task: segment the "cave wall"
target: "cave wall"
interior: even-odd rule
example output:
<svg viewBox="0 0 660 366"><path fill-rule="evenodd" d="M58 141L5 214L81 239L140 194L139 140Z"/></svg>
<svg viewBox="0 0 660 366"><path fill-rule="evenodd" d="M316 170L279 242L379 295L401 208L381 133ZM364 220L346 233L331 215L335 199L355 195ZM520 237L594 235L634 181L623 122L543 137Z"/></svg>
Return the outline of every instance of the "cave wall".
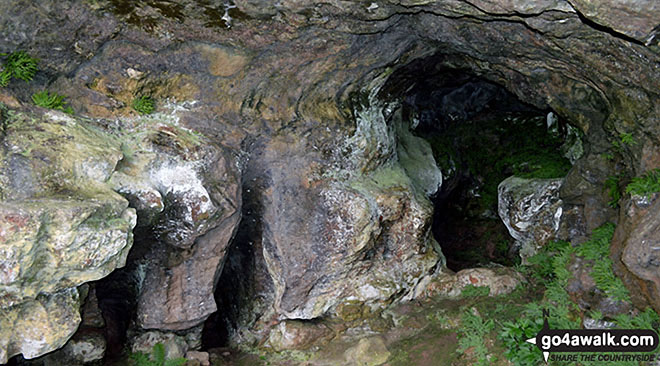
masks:
<svg viewBox="0 0 660 366"><path fill-rule="evenodd" d="M587 230L617 218L617 211L608 206L602 183L612 174L636 175L658 166L658 142L660 40L656 36L660 10L651 0L631 2L611 9L581 1L401 1L375 2L237 1L229 21L221 19L225 8L205 1L164 2L139 0L132 7L121 1L8 1L0 4L0 52L23 49L40 58L41 70L33 83L14 83L1 91L1 101L18 111L28 106L31 94L45 87L65 94L78 115L108 120L133 118L130 103L136 94L191 103L175 111L179 125L202 134L219 146L232 179L218 175L213 179L232 187L225 219L232 223L221 231L225 244L238 224L237 181L259 180L254 198L261 208L258 227L260 273L268 273L264 300L260 300L258 323L244 325L267 333L271 320L308 319L328 314L340 315L347 305L381 306L414 291L425 276L435 275L444 262L428 233L432 207L399 164L393 128L388 124L399 94L426 73L436 73L445 68L465 69L502 85L524 101L542 109L552 109L587 135L587 154L573 167L562 189L562 200L584 218ZM193 309L177 288L142 299L141 324L162 329L184 329L201 323L212 310L184 315L163 309L156 299L166 297L165 306ZM155 245L183 257L169 262L163 259L148 277L151 289L167 283L175 266L196 268L195 251L175 250L163 239ZM226 247L214 249L217 259L207 265L204 296L208 305L214 303L212 291L217 282ZM637 280L654 289L655 278L639 274L633 259L618 268L634 292ZM637 144L624 146L613 161L602 156L623 132L632 135ZM195 247L214 238L208 227L185 239ZM399 77L397 73L415 60L430 59L434 61ZM648 291L638 298L656 303L656 292ZM389 77L398 78L395 88L381 88ZM632 244L613 246L615 257ZM629 234L619 233L622 243L628 240ZM211 170L211 162L200 169Z"/></svg>

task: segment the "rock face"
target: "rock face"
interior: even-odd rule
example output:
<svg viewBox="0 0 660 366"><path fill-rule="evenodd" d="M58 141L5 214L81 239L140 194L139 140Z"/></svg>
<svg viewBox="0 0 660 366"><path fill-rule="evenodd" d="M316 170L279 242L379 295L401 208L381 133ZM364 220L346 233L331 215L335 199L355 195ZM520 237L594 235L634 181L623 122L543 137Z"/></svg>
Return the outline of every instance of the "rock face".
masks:
<svg viewBox="0 0 660 366"><path fill-rule="evenodd" d="M12 322L0 328L0 363L17 352L32 358L62 345L78 324L76 287L107 275L126 261L135 225L140 236L130 256L138 277L136 327L186 332L199 325L219 307L213 297L239 301L222 305L239 314L230 320L235 342L266 340L273 322L334 316L345 303L377 308L410 296L440 272L445 262L428 229L433 208L428 197L443 179L427 147L406 128L411 121L399 107L405 92L419 80L440 78L447 68L475 74L504 86L526 103L543 110L550 109L584 133L586 155L577 160L560 195L588 230L615 216L601 188L608 175L624 173L632 176L657 162L660 75L657 71L660 50L657 35L658 6L651 0L630 1L613 7L586 1L441 1L335 2L240 0L232 11L202 1L136 1L133 7L115 0L82 1L7 1L0 3L0 51L24 49L40 59L41 70L30 84L13 79L0 95L16 112L2 112L0 175L0 309ZM560 205L556 183L541 183L546 200L536 196L537 187L508 201L532 204L503 214L520 241L547 240L555 233ZM45 88L67 95L73 109L87 120L28 108L31 94ZM45 339L30 343L32 333L13 330L31 328L19 314L38 307ZM131 108L132 99L148 94L157 101L157 115L137 118ZM530 231L529 214L542 211L541 225ZM638 244L633 243L626 264L639 257ZM497 97L475 96L479 103L497 103ZM628 135L637 143L612 145ZM467 89L449 93L458 99L471 92ZM250 263L249 273L240 275L243 263Z"/></svg>
<svg viewBox="0 0 660 366"><path fill-rule="evenodd" d="M0 361L19 352L30 359L62 346L78 327L80 302L76 287L86 282L100 279L124 264L133 241L133 229L136 225L136 209L140 216L140 226L152 225L154 234L163 245L150 253L151 263L160 263L146 268L143 279L145 286L140 296L140 306L148 306L151 316L141 318L146 327L169 329L183 323L189 328L201 322L214 311L213 292L218 273L222 267L224 252L238 220L237 180L236 167L230 157L186 130L177 127L170 115L128 121L125 125L113 130L102 123L77 119L53 111L43 114L7 111L5 123L0 178L3 201L0 205L0 230L2 261L0 265L0 306L7 317L2 342L7 345ZM177 255L176 250L190 248L196 237L206 234L188 257ZM25 327L40 329L41 338L32 339ZM169 296L177 301L176 307L162 300ZM212 181L215 188L208 191L202 185ZM36 318L19 316L33 310ZM34 321L43 321L38 328Z"/></svg>
<svg viewBox="0 0 660 366"><path fill-rule="evenodd" d="M657 230L660 223L658 212L660 205L656 195L650 198L635 196L623 203L619 226L615 232L612 244L612 250L613 258L621 261L615 261L617 271L633 294L633 300L640 306L650 304L657 312L660 307L659 297L660 293L660 283L657 270L658 240Z"/></svg>
<svg viewBox="0 0 660 366"><path fill-rule="evenodd" d="M559 228L563 210L562 201L559 197L559 191L564 179L524 179L513 176L503 181L498 187L498 213L512 237L516 238L516 244L519 248L520 254L523 259L535 254L538 248L554 238Z"/></svg>
<svg viewBox="0 0 660 366"><path fill-rule="evenodd" d="M4 346L0 348L0 362L5 362L9 356L20 353L29 358L39 356L63 345L76 329L80 320L79 308L81 301L76 287L86 282L102 278L118 267L123 266L133 240L132 230L136 222L135 210L128 207L128 202L104 184L122 156L117 141L101 129L59 113L38 114L9 112L4 121L4 135L0 160L0 189L3 200L0 204L0 254L0 307L4 316L0 341Z"/></svg>

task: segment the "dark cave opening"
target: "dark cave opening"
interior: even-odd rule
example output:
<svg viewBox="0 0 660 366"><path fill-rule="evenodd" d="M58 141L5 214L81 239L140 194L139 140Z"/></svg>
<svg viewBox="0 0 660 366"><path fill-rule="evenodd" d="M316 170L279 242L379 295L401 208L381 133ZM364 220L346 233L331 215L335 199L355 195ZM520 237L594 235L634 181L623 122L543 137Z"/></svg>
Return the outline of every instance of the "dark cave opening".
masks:
<svg viewBox="0 0 660 366"><path fill-rule="evenodd" d="M502 86L466 70L438 67L437 57L412 62L390 78L384 88L385 93L400 97L403 119L409 121L413 134L426 140L431 146L436 163L442 171L443 181L438 191L431 196L434 206L432 231L446 258L448 269L457 270L496 263L507 266L515 265L520 260L513 239L498 214L498 184L513 174L523 178L558 178L565 177L572 164L564 155L568 127L565 121L546 110L539 109L522 101ZM397 90L407 90L403 95Z"/></svg>

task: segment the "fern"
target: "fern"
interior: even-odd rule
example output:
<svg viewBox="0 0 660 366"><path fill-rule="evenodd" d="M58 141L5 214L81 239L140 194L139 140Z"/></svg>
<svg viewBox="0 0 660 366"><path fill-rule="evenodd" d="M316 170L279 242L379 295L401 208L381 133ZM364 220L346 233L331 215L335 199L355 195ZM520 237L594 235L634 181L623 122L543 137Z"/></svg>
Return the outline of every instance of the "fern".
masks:
<svg viewBox="0 0 660 366"><path fill-rule="evenodd" d="M158 343L154 345L152 353L152 357L155 362L159 365L161 365L165 363L166 356L165 352L165 348L163 344L162 343Z"/></svg>
<svg viewBox="0 0 660 366"><path fill-rule="evenodd" d="M494 329L494 323L492 319L485 321L477 314L470 309L468 309L462 314L461 319L462 331L459 335L458 346L457 352L464 353L470 348L476 359L476 365L488 365L488 350L484 342L486 335Z"/></svg>
<svg viewBox="0 0 660 366"><path fill-rule="evenodd" d="M621 198L621 193L619 187L620 175L612 175L614 176L609 176L606 180L604 184L605 189L607 189L610 200L607 204L611 207L614 208L618 207L620 198Z"/></svg>
<svg viewBox="0 0 660 366"><path fill-rule="evenodd" d="M609 256L609 246L615 230L615 224L608 223L592 231L590 239L574 249L568 242L554 242L547 245L535 256L529 260L541 275L547 275L546 286L543 299L540 303L531 303L524 305L521 316L514 321L503 322L498 336L506 348L505 355L514 366L532 366L539 365L542 359L537 348L524 343L524 340L532 337L541 329L543 320L542 309L550 309L548 321L552 329L577 329L581 326L580 309L567 292L566 287L572 274L568 269L572 256L575 255L593 261L591 275L598 289L615 299L629 301L629 294L621 280L615 276ZM634 316L627 314L616 316L614 321L619 329L657 329L660 318L651 308ZM600 311L592 310L589 317L601 320L605 317ZM611 364L619 366L638 365L633 362L620 361ZM601 364L587 361L579 364L583 366L595 366ZM557 363L557 365L569 365L562 363Z"/></svg>
<svg viewBox="0 0 660 366"><path fill-rule="evenodd" d="M613 236L615 228L615 224L609 223L593 230L590 240L579 246L576 250L578 255L594 262L591 273L591 277L593 278L597 288L617 300L625 301L629 300L629 295L627 290L620 279L614 275L612 262L609 256L609 252L610 242Z"/></svg>
<svg viewBox="0 0 660 366"><path fill-rule="evenodd" d="M635 195L650 197L653 193L660 192L660 169L655 169L648 172L642 176L633 178L630 184L627 186L625 191L630 194Z"/></svg>
<svg viewBox="0 0 660 366"><path fill-rule="evenodd" d="M622 144L630 145L631 146L636 144L636 142L633 137L632 134L628 133L621 133L619 136Z"/></svg>
<svg viewBox="0 0 660 366"><path fill-rule="evenodd" d="M31 81L38 70L38 59L33 58L23 51L17 51L9 54L2 54L2 56L6 56L6 60L4 64L4 68L0 76L0 86L7 86L12 77L26 81Z"/></svg>
<svg viewBox="0 0 660 366"><path fill-rule="evenodd" d="M51 94L47 91L43 90L32 95L32 99L34 103L38 106L50 109L60 110L64 112L69 114L73 114L73 110L70 106L66 106L65 97L56 93Z"/></svg>
<svg viewBox="0 0 660 366"><path fill-rule="evenodd" d="M615 321L618 327L622 329L649 329L656 330L658 327L658 322L660 322L660 318L654 310L650 308L646 308L643 312L638 313L635 317L628 314L621 314L615 317Z"/></svg>
<svg viewBox="0 0 660 366"><path fill-rule="evenodd" d="M506 349L505 356L515 365L522 365L529 366L541 364L542 356L540 350L535 346L524 341L535 336L542 329L543 323L543 318L539 316L534 318L524 317L514 322L509 321L502 324L502 329L498 335Z"/></svg>
<svg viewBox="0 0 660 366"><path fill-rule="evenodd" d="M11 72L10 72L6 69L1 72L0 73L0 87L6 87L9 83L11 79Z"/></svg>

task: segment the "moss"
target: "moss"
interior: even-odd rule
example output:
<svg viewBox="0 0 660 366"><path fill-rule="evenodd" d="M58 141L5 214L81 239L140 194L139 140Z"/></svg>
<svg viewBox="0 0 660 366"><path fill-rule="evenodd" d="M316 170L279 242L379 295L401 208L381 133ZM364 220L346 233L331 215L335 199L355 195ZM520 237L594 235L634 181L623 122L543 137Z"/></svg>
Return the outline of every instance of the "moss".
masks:
<svg viewBox="0 0 660 366"><path fill-rule="evenodd" d="M468 121L451 125L445 130L424 136L431 144L435 160L441 167L444 176L451 177L457 169L467 171L472 178L482 183L478 190L480 205L485 208L494 207L497 203L497 188L500 182L512 174L524 178L539 178L543 179L564 177L571 167L570 161L561 155L560 148L563 143L562 138L547 131L544 120L536 116L518 116L479 121Z"/></svg>

